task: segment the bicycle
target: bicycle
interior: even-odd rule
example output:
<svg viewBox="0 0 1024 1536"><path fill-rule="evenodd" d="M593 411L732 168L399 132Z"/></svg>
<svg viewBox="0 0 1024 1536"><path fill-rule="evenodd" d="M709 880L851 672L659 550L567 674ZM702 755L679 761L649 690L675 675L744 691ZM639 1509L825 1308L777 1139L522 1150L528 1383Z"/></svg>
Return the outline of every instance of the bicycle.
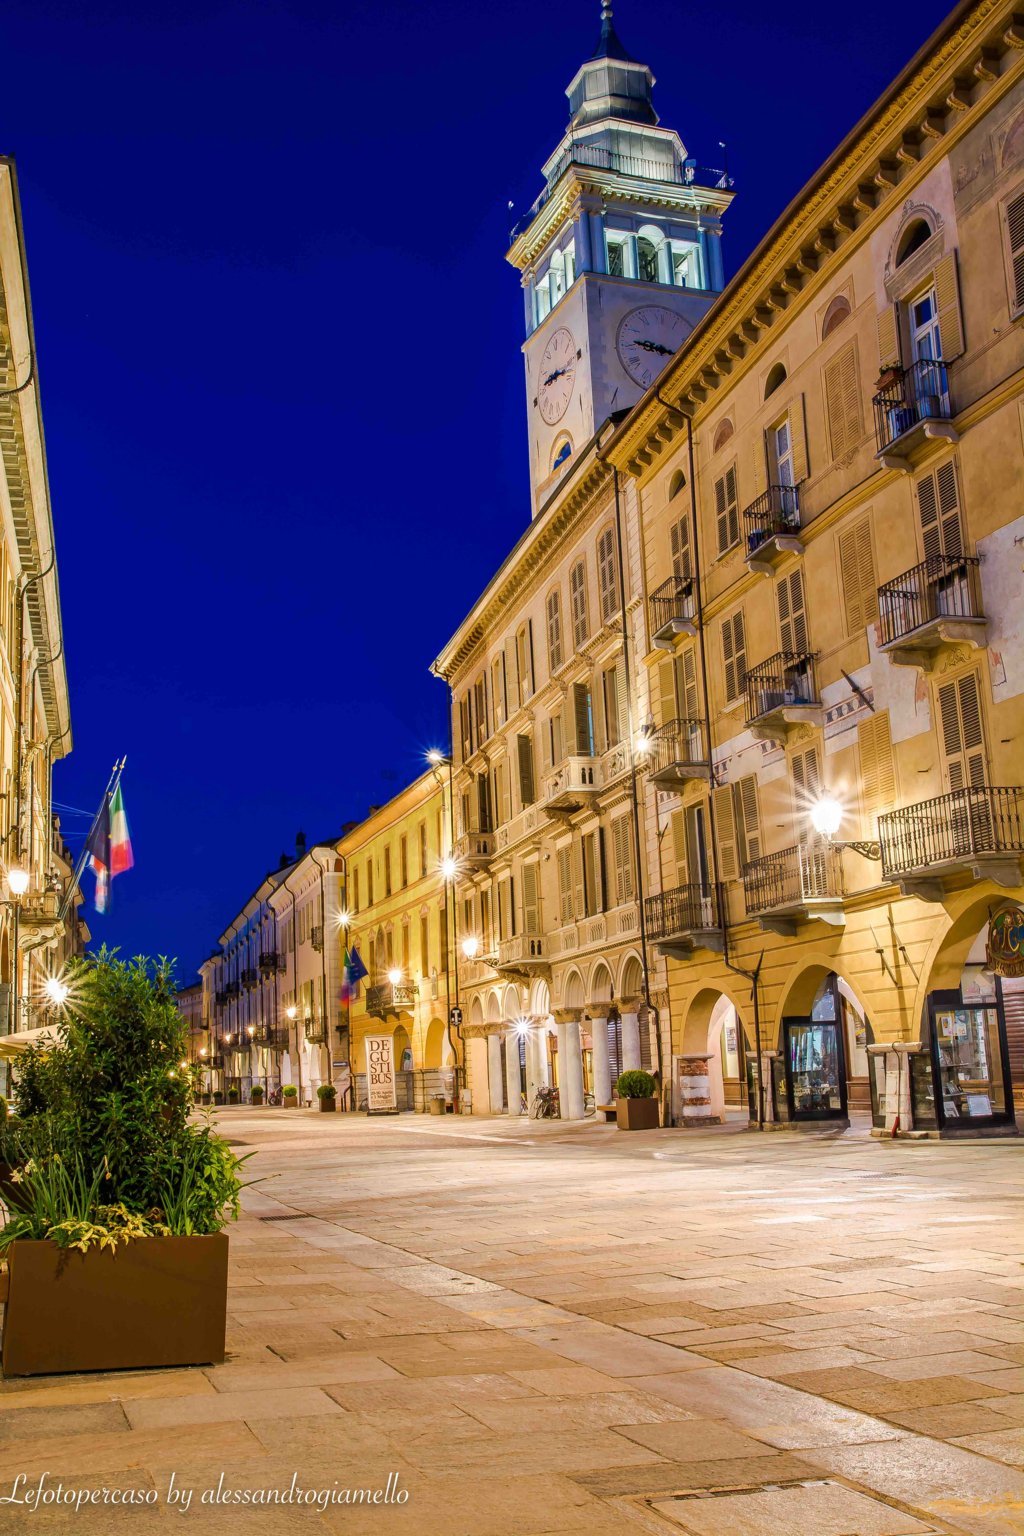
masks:
<svg viewBox="0 0 1024 1536"><path fill-rule="evenodd" d="M547 1118L560 1118L559 1098L558 1089L553 1087L540 1086L538 1090L530 1111L532 1117L536 1119Z"/></svg>
<svg viewBox="0 0 1024 1536"><path fill-rule="evenodd" d="M588 1091L584 1093L584 1118L594 1116L596 1112L596 1102L594 1094Z"/></svg>

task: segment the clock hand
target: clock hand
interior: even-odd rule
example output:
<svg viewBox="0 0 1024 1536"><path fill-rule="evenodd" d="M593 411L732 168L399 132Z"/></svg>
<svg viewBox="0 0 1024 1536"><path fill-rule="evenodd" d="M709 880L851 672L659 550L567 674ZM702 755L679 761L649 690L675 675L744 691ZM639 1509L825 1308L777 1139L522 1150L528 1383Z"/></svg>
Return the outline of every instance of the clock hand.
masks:
<svg viewBox="0 0 1024 1536"><path fill-rule="evenodd" d="M567 368L563 367L552 372L543 382L544 388L550 385L556 380L567 373Z"/></svg>
<svg viewBox="0 0 1024 1536"><path fill-rule="evenodd" d="M674 349L671 349L662 344L646 339L641 339L636 342L637 346L649 352L656 353L665 356L669 356L674 355Z"/></svg>

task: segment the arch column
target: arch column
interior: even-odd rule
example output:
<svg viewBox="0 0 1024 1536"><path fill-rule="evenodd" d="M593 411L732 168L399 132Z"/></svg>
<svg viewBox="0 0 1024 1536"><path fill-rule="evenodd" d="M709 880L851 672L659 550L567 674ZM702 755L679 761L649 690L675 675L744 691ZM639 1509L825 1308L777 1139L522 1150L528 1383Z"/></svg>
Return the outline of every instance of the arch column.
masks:
<svg viewBox="0 0 1024 1536"><path fill-rule="evenodd" d="M548 1085L549 1078L546 1042L546 1023L537 1024L534 1019L527 1041L527 1093L528 1103L532 1104L539 1088Z"/></svg>
<svg viewBox="0 0 1024 1536"><path fill-rule="evenodd" d="M611 1103L612 1082L608 1032L607 1004L591 1004L590 1010L593 1051L594 1096L596 1105Z"/></svg>
<svg viewBox="0 0 1024 1536"><path fill-rule="evenodd" d="M622 1063L624 1071L641 1069L642 1064L640 1041L640 1030L638 1013L640 998L623 998L617 1004L620 1016L622 1047Z"/></svg>
<svg viewBox="0 0 1024 1536"><path fill-rule="evenodd" d="M584 1097L580 1024L580 1011L575 1009L561 1010L554 1014L558 1035L560 1094L560 1111L562 1120L579 1120L584 1118Z"/></svg>
<svg viewBox="0 0 1024 1536"><path fill-rule="evenodd" d="M521 1077L519 1055L519 1033L513 1028L505 1034L506 1056L506 1082L508 1102L508 1115L517 1116L522 1114L521 1097Z"/></svg>
<svg viewBox="0 0 1024 1536"><path fill-rule="evenodd" d="M491 1032L487 1037L488 1086L490 1113L501 1113L503 1097L502 1083L501 1042L499 1034Z"/></svg>

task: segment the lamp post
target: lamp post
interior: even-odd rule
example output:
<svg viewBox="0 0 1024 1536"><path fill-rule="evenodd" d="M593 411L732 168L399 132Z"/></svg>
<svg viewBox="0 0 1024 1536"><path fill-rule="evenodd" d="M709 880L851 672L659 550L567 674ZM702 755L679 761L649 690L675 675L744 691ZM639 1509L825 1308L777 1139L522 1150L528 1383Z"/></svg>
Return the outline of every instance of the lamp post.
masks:
<svg viewBox="0 0 1024 1536"><path fill-rule="evenodd" d="M437 749L432 749L425 755L436 779L441 783L438 770L443 767L447 768L449 828L449 853L440 860L440 872L445 883L446 993L448 1008L448 1036L455 1061L456 1098L464 1068L452 1039L452 1000L451 969L454 964L454 1009L460 1009L460 997L458 959L458 930L456 896L456 881L458 866L454 855L455 839L453 758L451 753L446 754ZM451 943L448 942L448 915L449 901L451 908ZM461 1046L461 1019L456 1028Z"/></svg>

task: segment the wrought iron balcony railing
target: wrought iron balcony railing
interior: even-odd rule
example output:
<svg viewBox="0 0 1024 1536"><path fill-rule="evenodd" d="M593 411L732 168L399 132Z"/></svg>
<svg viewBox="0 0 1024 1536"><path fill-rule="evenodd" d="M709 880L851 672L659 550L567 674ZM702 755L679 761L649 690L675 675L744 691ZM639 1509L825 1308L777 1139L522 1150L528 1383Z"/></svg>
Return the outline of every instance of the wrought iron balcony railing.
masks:
<svg viewBox="0 0 1024 1536"><path fill-rule="evenodd" d="M946 364L939 360L920 359L905 370L892 370L892 378L873 398L876 438L879 451L883 452L918 426L929 421L948 420L952 415Z"/></svg>
<svg viewBox="0 0 1024 1536"><path fill-rule="evenodd" d="M705 932L719 930L723 927L724 894L721 885L688 884L645 898L645 918L648 932L653 942L663 942Z"/></svg>
<svg viewBox="0 0 1024 1536"><path fill-rule="evenodd" d="M510 237L513 241L545 205L558 181L571 164L575 164L594 169L601 169L649 181L726 190L732 190L735 181L723 169L698 166L694 160L664 162L622 154L603 146L580 142L572 145L562 154L551 169L544 189L523 217L513 227Z"/></svg>
<svg viewBox="0 0 1024 1536"><path fill-rule="evenodd" d="M276 973L279 965L279 957L276 951L263 951L260 956L259 961L259 968L262 973L269 975Z"/></svg>
<svg viewBox="0 0 1024 1536"><path fill-rule="evenodd" d="M256 986L258 981L258 973L256 967L247 967L241 973L241 986L247 990L250 990Z"/></svg>
<svg viewBox="0 0 1024 1536"><path fill-rule="evenodd" d="M697 778L707 778L709 773L709 760L704 726L702 721L694 719L676 719L659 728L651 739L648 774L651 781L664 787L669 787Z"/></svg>
<svg viewBox="0 0 1024 1536"><path fill-rule="evenodd" d="M799 845L763 856L745 865L742 874L746 911L751 916L774 912L796 912L816 902L841 899L843 895L842 856L839 847L823 839L809 838Z"/></svg>
<svg viewBox="0 0 1024 1536"><path fill-rule="evenodd" d="M328 1027L326 1021L319 1019L305 1019L304 1024L304 1035L307 1042L314 1044L321 1044L326 1042L328 1037Z"/></svg>
<svg viewBox="0 0 1024 1536"><path fill-rule="evenodd" d="M411 1010L415 1003L418 994L415 983L407 982L388 982L368 987L366 993L366 1012L372 1015L381 1018Z"/></svg>
<svg viewBox="0 0 1024 1536"><path fill-rule="evenodd" d="M272 1024L256 1024L250 1043L261 1048L275 1050L285 1050L288 1046L288 1030L283 1026Z"/></svg>
<svg viewBox="0 0 1024 1536"><path fill-rule="evenodd" d="M799 487L794 485L771 485L743 513L746 530L747 554L752 556L768 540L777 536L790 536L800 533Z"/></svg>
<svg viewBox="0 0 1024 1536"><path fill-rule="evenodd" d="M820 704L815 677L814 656L810 653L781 652L748 670L745 678L746 700L746 721L748 725L780 709L795 706Z"/></svg>
<svg viewBox="0 0 1024 1536"><path fill-rule="evenodd" d="M671 641L677 633L695 633L696 611L695 583L692 576L678 576L674 575L658 587L650 596L650 619L652 639L656 642Z"/></svg>
<svg viewBox="0 0 1024 1536"><path fill-rule="evenodd" d="M929 558L878 589L880 643L884 648L942 620L984 621L980 593L979 558L960 555L937 555Z"/></svg>
<svg viewBox="0 0 1024 1536"><path fill-rule="evenodd" d="M957 864L981 856L1016 856L1024 852L1024 787L969 786L878 816L878 829L881 846L883 875L888 878L924 871L934 866Z"/></svg>

